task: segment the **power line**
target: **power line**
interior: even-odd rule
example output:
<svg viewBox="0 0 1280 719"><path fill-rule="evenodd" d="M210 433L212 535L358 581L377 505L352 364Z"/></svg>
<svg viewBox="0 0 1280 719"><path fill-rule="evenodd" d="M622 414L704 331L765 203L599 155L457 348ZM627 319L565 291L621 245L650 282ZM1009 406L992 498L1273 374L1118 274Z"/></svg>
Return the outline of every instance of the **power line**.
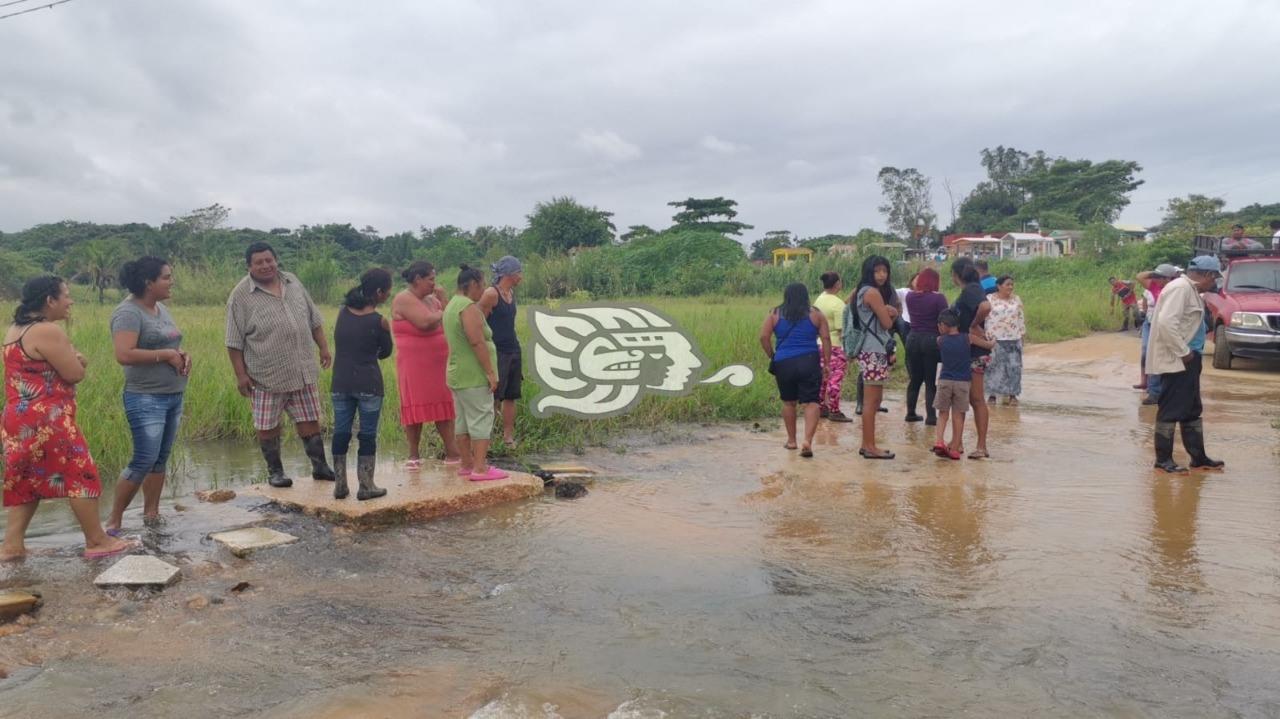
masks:
<svg viewBox="0 0 1280 719"><path fill-rule="evenodd" d="M0 7L7 7L13 5L22 4L20 3L30 2L30 0L10 0L7 2L0 3Z"/></svg>
<svg viewBox="0 0 1280 719"><path fill-rule="evenodd" d="M4 15L0 15L0 20L17 16L33 12L44 9L50 9L54 7L72 1L70 0L57 0L53 2L45 2L42 0L40 5ZM0 5L0 7L17 4L28 0L15 0L4 5Z"/></svg>

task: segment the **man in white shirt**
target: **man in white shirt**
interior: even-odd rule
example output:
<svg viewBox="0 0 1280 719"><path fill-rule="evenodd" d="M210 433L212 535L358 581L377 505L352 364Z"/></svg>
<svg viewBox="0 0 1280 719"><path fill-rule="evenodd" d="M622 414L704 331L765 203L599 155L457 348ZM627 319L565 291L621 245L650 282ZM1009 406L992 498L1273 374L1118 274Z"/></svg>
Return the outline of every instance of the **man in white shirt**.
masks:
<svg viewBox="0 0 1280 719"><path fill-rule="evenodd" d="M1192 469L1221 469L1225 463L1208 457L1204 448L1200 380L1205 333L1203 319L1206 307L1200 293L1211 290L1221 273L1221 264L1216 256L1204 255L1192 259L1183 276L1169 282L1160 293L1152 322L1147 358L1147 373L1160 375L1161 391L1159 395L1154 439L1156 459L1154 468L1169 473L1185 473L1187 469L1176 464L1172 457L1175 425L1180 424L1183 445L1190 456Z"/></svg>
<svg viewBox="0 0 1280 719"><path fill-rule="evenodd" d="M1270 229L1273 231L1272 246L1272 250L1280 250L1280 220L1272 220L1269 224Z"/></svg>

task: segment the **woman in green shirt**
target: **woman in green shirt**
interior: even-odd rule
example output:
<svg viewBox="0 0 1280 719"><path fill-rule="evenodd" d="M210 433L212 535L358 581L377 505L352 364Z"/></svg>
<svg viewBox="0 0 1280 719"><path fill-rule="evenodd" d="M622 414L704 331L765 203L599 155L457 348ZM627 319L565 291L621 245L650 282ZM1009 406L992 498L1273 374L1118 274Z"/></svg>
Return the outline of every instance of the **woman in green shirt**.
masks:
<svg viewBox="0 0 1280 719"><path fill-rule="evenodd" d="M456 433L461 456L459 475L472 481L486 481L507 478L507 473L488 465L486 457L495 416L493 398L498 383L496 350L490 328L477 302L485 289L483 275L480 270L461 265L457 281L457 291L444 310L442 323L449 348L446 382L452 392L456 415Z"/></svg>

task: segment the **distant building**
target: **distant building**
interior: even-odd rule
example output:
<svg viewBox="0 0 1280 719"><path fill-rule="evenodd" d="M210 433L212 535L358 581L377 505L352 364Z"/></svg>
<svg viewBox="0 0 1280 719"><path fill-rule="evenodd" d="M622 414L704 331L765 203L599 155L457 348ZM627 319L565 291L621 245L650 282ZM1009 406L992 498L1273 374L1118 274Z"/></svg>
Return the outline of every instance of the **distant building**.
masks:
<svg viewBox="0 0 1280 719"><path fill-rule="evenodd" d="M851 244L834 244L829 247L827 251L829 255L855 255L859 252L857 245Z"/></svg>
<svg viewBox="0 0 1280 719"><path fill-rule="evenodd" d="M1123 236L1121 242L1126 243L1140 241L1147 241L1149 233L1148 228L1138 225L1112 223L1111 227L1120 232Z"/></svg>
<svg viewBox="0 0 1280 719"><path fill-rule="evenodd" d="M773 264L787 266L793 263L796 259L801 258L811 262L814 254L814 250L803 247L794 247L792 248L777 248L772 251L772 256Z"/></svg>
<svg viewBox="0 0 1280 719"><path fill-rule="evenodd" d="M1000 258L1021 261L1026 261L1038 258L1061 256L1062 252L1058 243L1054 238L1036 233L1007 233L1000 238Z"/></svg>

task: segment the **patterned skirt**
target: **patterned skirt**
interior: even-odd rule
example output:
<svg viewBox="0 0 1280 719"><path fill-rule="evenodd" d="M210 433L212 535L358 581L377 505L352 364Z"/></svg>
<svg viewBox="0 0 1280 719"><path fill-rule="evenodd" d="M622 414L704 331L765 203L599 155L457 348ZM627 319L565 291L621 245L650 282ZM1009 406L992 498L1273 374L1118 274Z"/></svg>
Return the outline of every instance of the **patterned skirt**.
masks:
<svg viewBox="0 0 1280 719"><path fill-rule="evenodd" d="M992 354L991 361L985 372L985 390L987 395L1004 396L1020 396L1022 389L1023 349L1022 340L998 340Z"/></svg>

